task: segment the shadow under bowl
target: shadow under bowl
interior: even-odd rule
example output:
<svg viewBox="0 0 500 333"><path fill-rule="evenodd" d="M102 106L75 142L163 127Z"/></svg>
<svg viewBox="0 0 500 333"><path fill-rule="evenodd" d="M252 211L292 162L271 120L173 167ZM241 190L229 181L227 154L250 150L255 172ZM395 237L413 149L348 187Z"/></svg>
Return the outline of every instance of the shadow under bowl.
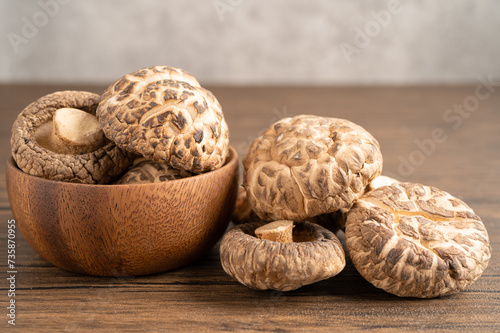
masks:
<svg viewBox="0 0 500 333"><path fill-rule="evenodd" d="M130 276L154 274L171 270L187 265L197 259L214 246L226 229L233 211L238 187L238 159L236 151L231 146L229 156L224 166L219 169L187 178L160 183L113 185L99 185L79 184L49 180L27 174L18 168L12 158L8 161L6 170L8 197L17 226L31 247L46 260L59 268L84 274L99 276Z"/></svg>

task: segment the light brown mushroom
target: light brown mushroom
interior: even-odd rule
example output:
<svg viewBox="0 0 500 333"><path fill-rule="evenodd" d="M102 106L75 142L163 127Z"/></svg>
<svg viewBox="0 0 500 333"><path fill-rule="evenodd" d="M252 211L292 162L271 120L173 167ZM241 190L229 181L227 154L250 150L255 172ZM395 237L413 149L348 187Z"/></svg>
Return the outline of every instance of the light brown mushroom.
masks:
<svg viewBox="0 0 500 333"><path fill-rule="evenodd" d="M398 296L428 298L452 294L464 290L481 275L487 266L491 253L487 231L480 218L462 201L441 190L431 187L410 183L398 183L393 185L383 186L369 192L359 199L347 215L345 236L347 248L352 261L360 274L375 286Z"/></svg>
<svg viewBox="0 0 500 333"><path fill-rule="evenodd" d="M188 171L181 169L175 169L166 164L148 160L142 157L135 160L129 170L117 180L116 179L115 184L133 184L156 183L170 181L189 177L194 175L196 175Z"/></svg>
<svg viewBox="0 0 500 333"><path fill-rule="evenodd" d="M382 157L378 142L363 128L347 120L305 115L279 120L254 141L243 161L245 170L244 183L250 204L257 214L264 220L275 220L288 219L297 221L351 207L355 200L364 193L366 185L382 172Z"/></svg>
<svg viewBox="0 0 500 333"><path fill-rule="evenodd" d="M333 233L322 227L313 223L305 222L280 221L277 225L273 224L267 227L263 227L263 223L249 223L238 225L225 234L220 245L220 256L223 269L232 277L249 288L261 290L271 289L282 291L290 291L337 275L345 266L345 255L341 243ZM292 230L293 225L293 242L288 243L258 238L256 234L274 239L287 240L286 236L276 235L281 233L286 234Z"/></svg>
<svg viewBox="0 0 500 333"><path fill-rule="evenodd" d="M216 169L223 165L229 150L229 131L220 104L211 92L201 87L193 77L179 69L166 66L156 66L142 69L126 75L114 83L105 91L96 113L106 136L122 148L156 161L168 164L175 168L181 168L195 173L199 173Z"/></svg>
<svg viewBox="0 0 500 333"><path fill-rule="evenodd" d="M29 174L53 180L83 183L105 183L122 173L129 166L133 159L132 155L123 151L110 141L100 141L94 137L90 140L93 142L82 150L74 139L80 140L82 135L72 138L66 147L61 142L54 144L54 135L68 139L69 133L69 128L63 129L59 128L58 134L53 134L54 126L53 117L57 110L65 108L74 108L90 114L92 119L101 96L89 92L77 91L61 91L44 96L27 106L19 115L13 125L11 141L12 156L19 168ZM72 123L64 116L63 119L58 119L59 125Z"/></svg>

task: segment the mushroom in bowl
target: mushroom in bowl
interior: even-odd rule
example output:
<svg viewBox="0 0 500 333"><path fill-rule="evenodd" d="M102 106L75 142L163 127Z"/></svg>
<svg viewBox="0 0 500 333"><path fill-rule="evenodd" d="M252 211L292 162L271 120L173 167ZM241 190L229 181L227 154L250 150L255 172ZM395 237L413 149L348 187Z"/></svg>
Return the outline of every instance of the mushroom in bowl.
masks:
<svg viewBox="0 0 500 333"><path fill-rule="evenodd" d="M176 169L167 164L149 160L143 157L135 159L131 166L120 178L115 181L115 184L129 184L152 183L170 181L190 177L196 175L183 169Z"/></svg>
<svg viewBox="0 0 500 333"><path fill-rule="evenodd" d="M122 148L155 161L168 164L177 169L183 169L195 173L200 173L216 169L223 165L229 149L229 131L220 104L211 92L201 87L192 76L178 69L167 66L156 66L141 69L126 75L110 86L104 93L96 113L106 136Z"/></svg>
<svg viewBox="0 0 500 333"><path fill-rule="evenodd" d="M95 112L101 96L89 92L75 91L61 91L44 96L32 103L20 113L13 125L11 141L12 157L20 169L29 174L53 180L93 184L107 182L127 169L133 159L132 155L116 146L113 142L105 139L100 129L96 125Z"/></svg>

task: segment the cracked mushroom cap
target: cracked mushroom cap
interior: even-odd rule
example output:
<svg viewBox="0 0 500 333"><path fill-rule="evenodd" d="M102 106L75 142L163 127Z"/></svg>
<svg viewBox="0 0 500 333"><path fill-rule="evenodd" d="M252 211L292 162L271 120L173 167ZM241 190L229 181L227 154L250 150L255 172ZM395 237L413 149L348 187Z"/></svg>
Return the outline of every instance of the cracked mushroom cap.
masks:
<svg viewBox="0 0 500 333"><path fill-rule="evenodd" d="M11 141L12 156L19 168L29 174L53 180L90 184L107 182L127 169L133 159L128 153L123 151L111 142L105 141L103 146L91 152L72 154L55 152L48 139L52 125L52 119L57 110L65 108L75 108L94 115L100 99L99 95L88 92L78 91L60 91L42 97L25 108L18 116L13 125Z"/></svg>
<svg viewBox="0 0 500 333"><path fill-rule="evenodd" d="M129 170L114 183L117 184L131 184L154 183L170 181L189 177L195 175L192 173L182 169L175 169L168 165L167 164L149 160L143 157L142 157L135 160Z"/></svg>
<svg viewBox="0 0 500 333"><path fill-rule="evenodd" d="M463 290L479 278L487 266L491 253L487 231L480 218L462 201L441 190L431 187L410 183L401 183L381 187L368 193L357 201L347 216L345 236L347 248L352 261L360 274L375 286L398 296L428 298L452 294Z"/></svg>
<svg viewBox="0 0 500 333"><path fill-rule="evenodd" d="M270 289L284 291L294 290L304 285L311 284L337 275L345 266L345 255L341 243L333 233L322 227L313 223L305 222L295 222L293 230L293 242L285 243L257 238L254 231L265 224L257 222L238 225L225 234L220 245L220 253L221 263L226 273L248 287L254 289L263 290Z"/></svg>
<svg viewBox="0 0 500 333"><path fill-rule="evenodd" d="M345 208L350 208L355 200L362 195L367 184L382 172L382 157L378 143L373 136L360 126L344 119L328 118L309 115L302 115L279 120L254 141L243 161L245 170L244 185L247 190L248 199L255 212L264 220L274 220L287 219L298 221L322 214L330 213Z"/></svg>
<svg viewBox="0 0 500 333"><path fill-rule="evenodd" d="M96 113L106 136L122 148L156 161L168 164L175 168L181 168L195 173L199 173L216 169L223 165L228 154L229 140L228 128L220 104L212 93L200 86L194 77L176 68L165 66L156 66L142 69L126 75L114 83L105 91Z"/></svg>

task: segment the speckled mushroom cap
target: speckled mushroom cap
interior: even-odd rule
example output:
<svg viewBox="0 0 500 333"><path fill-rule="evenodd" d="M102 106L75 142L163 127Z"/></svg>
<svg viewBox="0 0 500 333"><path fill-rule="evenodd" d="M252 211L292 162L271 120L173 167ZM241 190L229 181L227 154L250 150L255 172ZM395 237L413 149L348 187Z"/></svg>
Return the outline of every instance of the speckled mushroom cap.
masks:
<svg viewBox="0 0 500 333"><path fill-rule="evenodd" d="M413 183L400 183L381 187L368 193L357 201L347 216L345 236L347 248L353 263L361 275L375 286L398 296L428 298L451 294L464 290L478 278L487 266L491 253L487 232L480 218L462 201L441 190Z"/></svg>
<svg viewBox="0 0 500 333"><path fill-rule="evenodd" d="M135 160L129 170L117 180L114 182L117 184L131 184L154 183L170 181L193 176L194 174L188 171L181 169L175 169L167 164L149 160L143 157L142 157Z"/></svg>
<svg viewBox="0 0 500 333"><path fill-rule="evenodd" d="M259 222L238 225L226 233L221 241L220 248L220 255L221 263L226 273L248 287L254 289L263 290L270 289L284 291L288 291L335 276L345 267L345 255L341 243L333 233L322 227L313 223L305 222L295 222L293 232L293 243L284 243L260 239L255 236L254 230L266 223Z"/></svg>
<svg viewBox="0 0 500 333"><path fill-rule="evenodd" d="M297 221L351 207L353 203L363 192L367 184L382 172L382 157L378 142L362 127L344 119L328 118L309 115L302 115L279 120L254 141L243 161L245 170L244 183L251 206L262 219L267 221L286 219Z"/></svg>
<svg viewBox="0 0 500 333"><path fill-rule="evenodd" d="M50 121L57 110L61 108L76 108L95 115L96 109L100 99L100 95L82 91L60 91L42 97L25 108L18 116L13 125L11 141L12 156L19 168L29 174L53 180L92 184L97 183L105 183L128 168L134 158L128 153L123 151L113 143L109 142L104 146L92 152L76 155L56 153L40 145L35 138L35 134L40 127Z"/></svg>
<svg viewBox="0 0 500 333"><path fill-rule="evenodd" d="M219 103L213 94L200 86L194 77L176 68L165 66L156 66L142 69L126 75L114 83L106 90L96 113L106 136L122 148L153 160L169 164L175 168L180 168L197 173L217 169L223 165L228 154L229 137L228 128Z"/></svg>

